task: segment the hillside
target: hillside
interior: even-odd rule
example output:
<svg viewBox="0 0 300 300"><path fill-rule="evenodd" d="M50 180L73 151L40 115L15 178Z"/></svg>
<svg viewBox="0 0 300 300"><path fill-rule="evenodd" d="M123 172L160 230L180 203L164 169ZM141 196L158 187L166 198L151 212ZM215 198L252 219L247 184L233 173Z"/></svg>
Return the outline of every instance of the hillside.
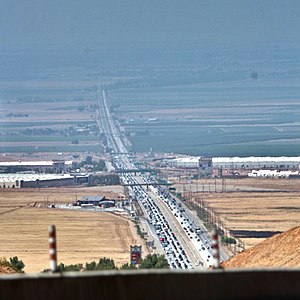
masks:
<svg viewBox="0 0 300 300"><path fill-rule="evenodd" d="M254 268L267 267L300 267L300 226L289 230L283 233L275 235L272 237L265 240L259 244L247 250L228 260L221 265L225 268L249 268L256 267Z"/></svg>

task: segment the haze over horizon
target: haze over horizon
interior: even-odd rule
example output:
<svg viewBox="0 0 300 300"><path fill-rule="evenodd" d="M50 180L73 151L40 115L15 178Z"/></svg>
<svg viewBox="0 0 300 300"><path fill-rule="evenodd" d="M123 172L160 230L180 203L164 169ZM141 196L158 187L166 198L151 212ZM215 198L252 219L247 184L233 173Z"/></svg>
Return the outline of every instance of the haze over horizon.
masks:
<svg viewBox="0 0 300 300"><path fill-rule="evenodd" d="M23 133L23 128L32 126L33 109L18 120L14 104L28 103L28 107L34 103L41 105L40 110L35 116L40 120L40 114L57 120L57 107L53 116L51 108L54 101L72 99L95 99L92 91L101 86L109 90L109 101L131 140L133 151L175 152L193 155L238 156L299 155L300 111L299 100L300 48L300 1L232 1L198 1L194 0L154 1L81 0L71 1L43 0L13 1L3 0L0 12L0 82L2 86L0 93L0 102L8 106L2 112L2 151L28 151L28 136ZM56 152L82 150L87 151L88 146L81 144L75 147L54 131L51 139L64 139L66 144ZM60 110L66 120L75 106L68 103ZM31 150L42 149L38 140ZM148 118L158 119L155 125L147 122ZM91 144L89 150L100 150ZM44 113L46 107L50 112ZM49 107L42 105L47 102Z"/></svg>
<svg viewBox="0 0 300 300"><path fill-rule="evenodd" d="M226 45L237 44L300 42L300 1L274 1L270 0L258 1L198 1L194 0L186 1L181 0L165 1L154 0L150 2L131 0L127 1L115 0L104 0L100 1L92 0L65 1L49 0L44 1L28 0L23 2L14 0L2 0L0 15L0 34L2 47L9 45L35 45L52 44L70 46L83 43L88 45L118 43L122 45L130 44L157 43L185 43L222 44Z"/></svg>

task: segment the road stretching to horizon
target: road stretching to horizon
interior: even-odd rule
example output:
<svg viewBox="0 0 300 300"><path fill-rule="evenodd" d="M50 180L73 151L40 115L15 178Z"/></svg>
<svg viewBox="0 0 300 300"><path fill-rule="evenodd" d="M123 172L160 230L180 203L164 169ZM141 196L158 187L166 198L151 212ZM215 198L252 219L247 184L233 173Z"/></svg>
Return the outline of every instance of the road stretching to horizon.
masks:
<svg viewBox="0 0 300 300"><path fill-rule="evenodd" d="M213 264L210 234L209 234L201 221L188 210L177 198L172 196L166 187L151 186L151 182L153 183L155 179L150 176L140 172L135 173L120 173L120 178L123 184L130 182L134 186L128 186L132 199L138 200L141 206L145 205L139 199L146 194L148 199L151 199L161 215L171 234L170 242L173 244L166 246L162 240L163 249L170 264L171 268L183 268L190 269L209 268ZM107 149L111 154L113 162L117 168L125 170L138 170L134 161L130 159L128 151L123 140L124 138L110 112L106 90L97 91L97 101L99 107L97 111L97 123L101 132L105 135L107 143ZM148 222L149 234L153 235L155 229L149 220L153 218L151 210L147 212L143 206L143 211ZM227 252L221 249L221 260L226 260L228 256ZM147 188L138 184L150 183ZM157 235L156 239L160 238Z"/></svg>

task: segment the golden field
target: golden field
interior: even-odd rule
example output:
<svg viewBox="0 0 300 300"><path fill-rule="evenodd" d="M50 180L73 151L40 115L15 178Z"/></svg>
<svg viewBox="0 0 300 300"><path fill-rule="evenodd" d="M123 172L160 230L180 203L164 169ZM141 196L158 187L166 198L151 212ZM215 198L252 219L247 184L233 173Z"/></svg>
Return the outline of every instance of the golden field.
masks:
<svg viewBox="0 0 300 300"><path fill-rule="evenodd" d="M272 232L281 231L283 232L300 225L300 179L269 179L245 178L243 179L226 179L226 192L221 192L221 179L199 180L185 186L177 184L177 191L185 192L199 202L201 200L214 211L228 229L232 230L259 231L268 231ZM240 238L244 242L246 248L253 246L264 240L264 238ZM206 192L202 193L202 185ZM198 193L195 192L198 186ZM217 192L214 192L216 187ZM189 193L190 189L193 192Z"/></svg>
<svg viewBox="0 0 300 300"><path fill-rule="evenodd" d="M58 263L62 262L66 264L83 263L95 260L97 261L102 257L113 258L118 266L129 261L129 251L130 245L135 243L144 245L143 249L147 255L145 246L137 234L136 229L131 221L111 213L83 212L44 208L48 198L49 203L70 203L84 195L110 195L122 193L122 187L95 187L93 188L56 188L44 189L2 190L0 194L0 224L1 228L0 235L1 244L0 255L6 257L18 256L25 264L25 272L39 272L49 267L48 240L48 226L52 224L56 225L57 233Z"/></svg>

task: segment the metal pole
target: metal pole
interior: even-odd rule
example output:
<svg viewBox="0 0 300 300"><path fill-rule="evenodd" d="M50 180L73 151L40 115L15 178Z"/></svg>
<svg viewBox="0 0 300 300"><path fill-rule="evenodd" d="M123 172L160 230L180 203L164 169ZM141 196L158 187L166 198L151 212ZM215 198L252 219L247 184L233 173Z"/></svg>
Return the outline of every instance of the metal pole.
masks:
<svg viewBox="0 0 300 300"><path fill-rule="evenodd" d="M217 269L221 268L220 264L220 260L219 247L218 234L216 229L213 229L212 234L212 245L213 263L213 268L216 269Z"/></svg>
<svg viewBox="0 0 300 300"><path fill-rule="evenodd" d="M56 239L56 229L54 225L50 225L48 230L49 232L49 246L50 264L50 271L53 272L57 272L57 258Z"/></svg>

